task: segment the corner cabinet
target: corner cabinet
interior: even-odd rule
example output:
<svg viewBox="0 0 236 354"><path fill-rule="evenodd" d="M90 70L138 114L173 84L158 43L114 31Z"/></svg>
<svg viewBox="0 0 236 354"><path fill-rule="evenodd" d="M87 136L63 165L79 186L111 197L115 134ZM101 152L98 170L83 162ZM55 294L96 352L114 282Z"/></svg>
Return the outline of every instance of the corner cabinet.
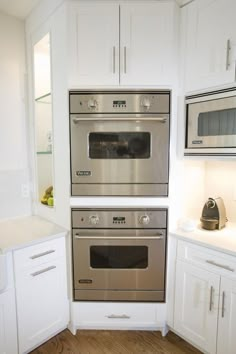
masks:
<svg viewBox="0 0 236 354"><path fill-rule="evenodd" d="M69 46L68 50L69 70L69 84L70 88L88 85L172 85L176 77L176 71L177 25L177 6L175 2L171 1L157 1L133 2L125 1L108 3L103 1L91 1L86 3L82 1L69 3L69 33L68 40Z"/></svg>
<svg viewBox="0 0 236 354"><path fill-rule="evenodd" d="M183 66L185 86L185 92L190 92L196 90L206 89L223 85L235 84L236 38L236 29L235 22L236 4L235 0L200 0L195 0L186 6L181 10L182 14L183 58Z"/></svg>
<svg viewBox="0 0 236 354"><path fill-rule="evenodd" d="M175 284L174 309L174 316L173 329L180 335L206 353L215 354L235 354L236 340L235 336L236 330L236 257L231 256L183 241L178 241Z"/></svg>

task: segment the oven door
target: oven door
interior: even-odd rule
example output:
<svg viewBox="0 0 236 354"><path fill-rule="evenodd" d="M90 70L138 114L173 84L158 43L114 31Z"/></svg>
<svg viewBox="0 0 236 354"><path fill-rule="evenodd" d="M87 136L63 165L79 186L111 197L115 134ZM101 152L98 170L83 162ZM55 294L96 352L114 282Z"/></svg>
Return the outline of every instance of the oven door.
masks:
<svg viewBox="0 0 236 354"><path fill-rule="evenodd" d="M189 100L187 107L187 148L193 149L200 148L236 148L236 96L223 98L213 99L201 102L198 102L199 99L195 99Z"/></svg>
<svg viewBox="0 0 236 354"><path fill-rule="evenodd" d="M74 273L74 285L75 295L77 290L82 290L81 295L85 291L89 292L94 290L99 291L124 291L128 292L143 291L154 291L159 292L162 300L164 300L165 278L166 236L166 230L83 230L75 229L73 232L73 251Z"/></svg>
<svg viewBox="0 0 236 354"><path fill-rule="evenodd" d="M99 117L82 118L77 115L71 115L71 164L72 184L80 183L89 184L117 184L161 183L165 184L168 183L168 162L169 140L169 115L163 115L148 117L130 115L122 116L110 116L109 118Z"/></svg>

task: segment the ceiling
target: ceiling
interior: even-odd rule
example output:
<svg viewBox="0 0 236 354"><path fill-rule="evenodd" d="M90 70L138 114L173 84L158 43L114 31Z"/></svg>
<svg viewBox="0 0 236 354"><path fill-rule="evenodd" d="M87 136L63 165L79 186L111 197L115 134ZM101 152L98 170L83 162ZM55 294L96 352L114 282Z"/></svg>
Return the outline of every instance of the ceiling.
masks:
<svg viewBox="0 0 236 354"><path fill-rule="evenodd" d="M23 20L27 17L34 7L38 6L36 5L42 0L0 0L0 11L1 11L7 14L18 18ZM194 0L176 0L176 2L180 5L193 1Z"/></svg>
<svg viewBox="0 0 236 354"><path fill-rule="evenodd" d="M0 0L0 11L1 11L9 15L16 17L20 19L25 19L31 11L41 0Z"/></svg>

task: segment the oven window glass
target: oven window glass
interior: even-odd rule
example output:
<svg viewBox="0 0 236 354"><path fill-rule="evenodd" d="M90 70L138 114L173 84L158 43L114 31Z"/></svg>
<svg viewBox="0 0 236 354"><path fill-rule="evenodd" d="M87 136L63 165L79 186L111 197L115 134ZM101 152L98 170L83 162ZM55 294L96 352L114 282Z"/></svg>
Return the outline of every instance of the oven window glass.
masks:
<svg viewBox="0 0 236 354"><path fill-rule="evenodd" d="M150 158L150 150L151 138L149 132L112 132L100 133L94 132L89 134L89 157L92 159L146 159Z"/></svg>
<svg viewBox="0 0 236 354"><path fill-rule="evenodd" d="M144 269L148 267L148 246L90 246L90 267L95 268L124 269Z"/></svg>
<svg viewBox="0 0 236 354"><path fill-rule="evenodd" d="M208 112L200 113L198 119L198 136L212 136L231 135L235 135L236 133L236 109L227 109L225 110L221 110Z"/></svg>

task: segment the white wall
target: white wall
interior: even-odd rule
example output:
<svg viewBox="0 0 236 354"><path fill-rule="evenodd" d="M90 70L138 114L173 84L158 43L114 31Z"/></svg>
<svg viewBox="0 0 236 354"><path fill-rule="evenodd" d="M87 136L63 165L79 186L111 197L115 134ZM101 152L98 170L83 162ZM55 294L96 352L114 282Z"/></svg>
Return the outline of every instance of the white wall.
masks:
<svg viewBox="0 0 236 354"><path fill-rule="evenodd" d="M226 208L226 213L227 217L230 222L236 222L236 161L225 161L208 161L206 164L205 190L205 198L212 197L222 197Z"/></svg>
<svg viewBox="0 0 236 354"><path fill-rule="evenodd" d="M22 198L22 185L29 185L29 179L27 149L26 124L25 109L25 56L24 23L10 16L0 13L0 104L0 201L0 219L31 214L31 206L29 197Z"/></svg>

